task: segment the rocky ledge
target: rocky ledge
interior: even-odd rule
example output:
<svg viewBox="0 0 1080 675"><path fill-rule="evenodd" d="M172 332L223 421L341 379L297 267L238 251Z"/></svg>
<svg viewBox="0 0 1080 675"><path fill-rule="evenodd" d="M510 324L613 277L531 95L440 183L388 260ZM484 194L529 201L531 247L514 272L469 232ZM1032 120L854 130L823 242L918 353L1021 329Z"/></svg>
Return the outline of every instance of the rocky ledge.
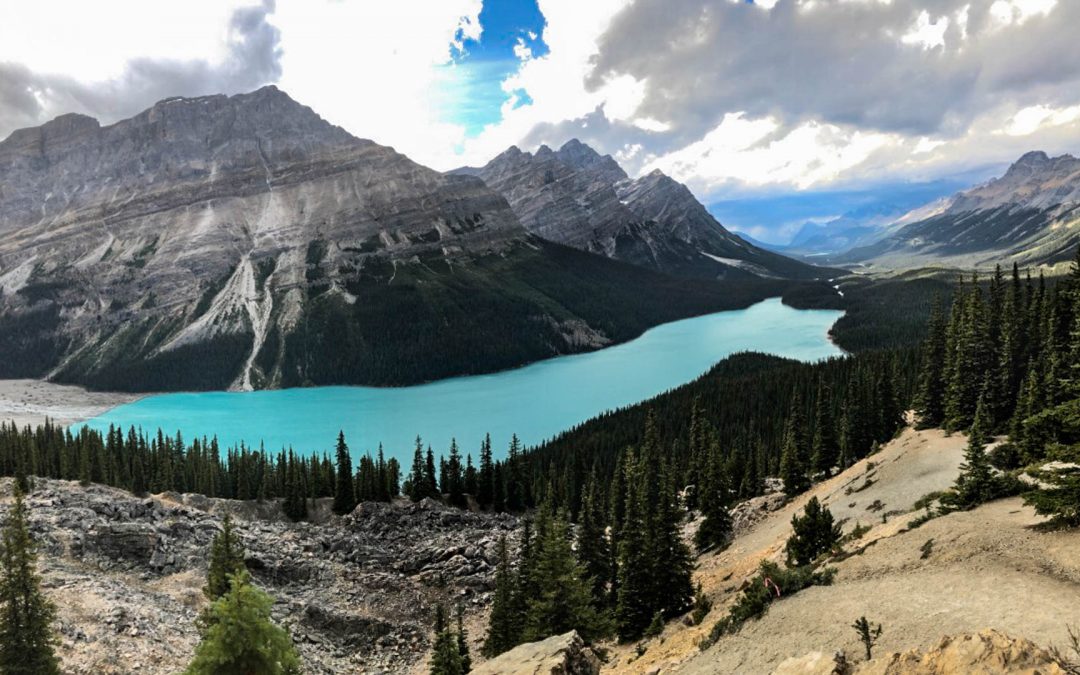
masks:
<svg viewBox="0 0 1080 675"><path fill-rule="evenodd" d="M73 673L174 673L186 666L198 639L194 620L206 602L202 595L208 547L226 513L232 514L246 550L246 563L257 583L275 597L274 618L291 631L309 673L403 673L424 659L430 645L430 619L436 602L464 603L467 625L474 640L480 637L491 593L499 535L513 533L517 521L510 515L462 512L434 502L363 503L345 517L327 515L327 503L316 504L322 523L289 523L276 504L209 499L194 495L165 494L142 498L103 486L37 479L29 496L31 527L39 544L43 586L58 605L63 669ZM12 482L6 479L0 488L4 503L10 501Z"/></svg>

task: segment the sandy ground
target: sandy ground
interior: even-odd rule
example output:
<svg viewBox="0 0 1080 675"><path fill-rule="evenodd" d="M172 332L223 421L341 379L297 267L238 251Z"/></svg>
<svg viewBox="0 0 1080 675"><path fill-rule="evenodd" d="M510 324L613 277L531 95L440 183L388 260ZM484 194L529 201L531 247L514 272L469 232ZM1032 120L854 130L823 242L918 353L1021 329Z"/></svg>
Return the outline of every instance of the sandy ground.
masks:
<svg viewBox="0 0 1080 675"><path fill-rule="evenodd" d="M141 395L135 394L100 392L91 392L77 386L61 385L34 379L0 380L0 422L9 423L13 421L20 427L27 425L35 426L41 424L48 418L61 425L69 425L96 416L109 409L138 399Z"/></svg>
<svg viewBox="0 0 1080 675"><path fill-rule="evenodd" d="M911 508L925 494L949 487L957 474L966 440L962 435L947 436L936 430L917 432L909 428L883 450L775 512L721 553L701 558L695 576L715 604L702 626L669 625L661 638L650 642L644 655L636 659L632 647L618 647L605 672L710 674L714 673L767 674L786 659L817 651L829 654L841 650L858 657L860 647L850 623L864 615L885 627L877 653L933 646L942 636L993 628L1046 645L1066 643L1066 624L1080 624L1080 532L1046 531L1036 526L1043 520L1017 498L995 502L971 511L937 518L913 530L907 523L919 514ZM774 604L762 620L748 622L739 633L722 638L704 653L696 647L738 594L738 588L763 559L780 560L792 517L813 494L826 503L848 533L859 523L872 529L845 549L862 552L832 565L839 571L833 586L811 588ZM930 554L923 558L923 546L930 540Z"/></svg>

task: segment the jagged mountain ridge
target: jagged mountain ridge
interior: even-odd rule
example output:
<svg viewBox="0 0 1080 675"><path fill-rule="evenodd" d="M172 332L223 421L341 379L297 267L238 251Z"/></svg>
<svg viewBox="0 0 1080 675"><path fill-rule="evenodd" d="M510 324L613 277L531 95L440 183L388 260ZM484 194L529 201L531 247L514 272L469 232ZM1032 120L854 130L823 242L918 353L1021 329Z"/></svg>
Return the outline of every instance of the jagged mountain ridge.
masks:
<svg viewBox="0 0 1080 675"><path fill-rule="evenodd" d="M16 131L0 143L0 348L9 357L0 362L1 377L43 377L112 390L252 388L317 384L400 384L516 366L539 358L594 348L630 338L656 323L747 304L777 290L691 286L541 240L526 232L504 198L475 177L439 174L378 143L353 137L272 86L249 94L165 99L137 116L106 126L82 115L65 115L39 127Z"/></svg>
<svg viewBox="0 0 1080 675"><path fill-rule="evenodd" d="M876 243L852 250L842 258L846 262L870 263L891 267L907 267L930 264L946 264L958 266L986 266L998 263L1042 264L1059 262L1071 258L1080 239L1080 160L1068 154L1052 158L1044 152L1035 151L1023 155L999 178L912 213L900 220L902 227Z"/></svg>
<svg viewBox="0 0 1080 675"><path fill-rule="evenodd" d="M574 138L555 151L543 144L535 153L523 152L514 145L482 167L464 167L451 173L477 176L506 198L524 226L534 234L556 242L662 272L698 278L737 278L749 275L790 278L818 278L825 271L759 248L725 229L686 187L657 170L632 180L610 155L602 155Z"/></svg>

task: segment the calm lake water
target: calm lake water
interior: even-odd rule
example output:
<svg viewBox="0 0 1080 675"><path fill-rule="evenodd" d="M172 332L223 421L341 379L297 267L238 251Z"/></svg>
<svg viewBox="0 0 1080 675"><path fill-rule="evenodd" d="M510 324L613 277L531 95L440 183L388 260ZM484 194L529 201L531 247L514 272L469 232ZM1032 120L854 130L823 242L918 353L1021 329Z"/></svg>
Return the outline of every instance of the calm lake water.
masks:
<svg viewBox="0 0 1080 675"><path fill-rule="evenodd" d="M741 310L722 312L657 326L633 341L591 353L554 358L514 370L485 375L453 378L416 386L393 388L339 386L252 392L210 392L155 395L113 409L85 423L92 428L106 431L110 424L171 433L181 429L185 439L216 435L223 448L243 441L256 448L261 441L269 451L291 446L298 451L331 451L341 428L355 456L374 449L382 441L388 458L395 455L406 469L410 466L414 441L418 434L437 451L446 453L452 437L476 460L483 434L491 432L496 457L503 455L513 432L531 446L605 411L641 401L694 379L729 354L752 350L809 361L837 355L842 352L827 339L827 331L842 313L828 310L798 310L785 306L777 297Z"/></svg>

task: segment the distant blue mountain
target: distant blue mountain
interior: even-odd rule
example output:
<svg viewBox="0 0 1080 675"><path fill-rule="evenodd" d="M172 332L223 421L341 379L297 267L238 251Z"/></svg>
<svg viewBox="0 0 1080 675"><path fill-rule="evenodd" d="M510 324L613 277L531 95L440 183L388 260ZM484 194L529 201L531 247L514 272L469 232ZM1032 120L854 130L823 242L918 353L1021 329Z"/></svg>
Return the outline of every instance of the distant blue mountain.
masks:
<svg viewBox="0 0 1080 675"><path fill-rule="evenodd" d="M887 233L885 226L909 211L973 185L992 169L982 170L953 179L921 183L886 184L862 190L801 192L719 201L708 206L711 213L754 245L789 256L819 258L868 244Z"/></svg>

